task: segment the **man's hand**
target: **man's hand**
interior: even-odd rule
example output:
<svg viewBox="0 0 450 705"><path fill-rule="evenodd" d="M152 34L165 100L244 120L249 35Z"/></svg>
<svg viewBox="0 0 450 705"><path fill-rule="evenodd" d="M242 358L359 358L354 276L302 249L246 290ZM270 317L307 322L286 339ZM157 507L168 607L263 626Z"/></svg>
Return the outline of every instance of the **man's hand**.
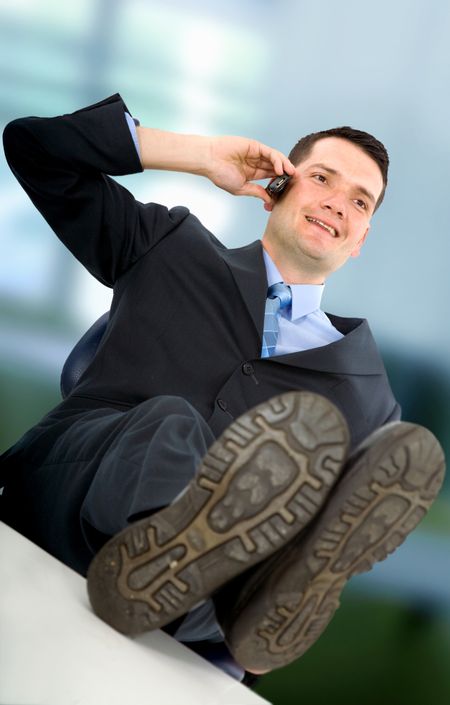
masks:
<svg viewBox="0 0 450 705"><path fill-rule="evenodd" d="M138 126L137 130L143 168L169 170L202 175L210 179L214 184L232 194L254 196L263 199L266 210L271 210L273 201L263 186L251 182L256 180L272 178L285 172L290 175L295 174L295 168L284 154L255 140L242 137L225 136L219 137L207 137L175 133Z"/></svg>
<svg viewBox="0 0 450 705"><path fill-rule="evenodd" d="M215 184L221 188L235 195L242 195L259 197L268 205L272 204L272 199L263 186L252 183L252 181L274 177L286 173L292 176L295 172L295 167L284 154L258 141L240 137L224 136L211 139L211 160L206 170L206 176Z"/></svg>

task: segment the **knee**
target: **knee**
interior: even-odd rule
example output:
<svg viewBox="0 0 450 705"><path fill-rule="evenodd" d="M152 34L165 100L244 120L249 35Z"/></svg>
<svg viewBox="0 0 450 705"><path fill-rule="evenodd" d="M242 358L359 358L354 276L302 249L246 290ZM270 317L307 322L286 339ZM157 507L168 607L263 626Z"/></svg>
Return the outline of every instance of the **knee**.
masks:
<svg viewBox="0 0 450 705"><path fill-rule="evenodd" d="M173 415L192 417L199 417L200 415L193 405L183 397L174 395L160 395L147 400L143 403L152 409L152 411L162 417Z"/></svg>
<svg viewBox="0 0 450 705"><path fill-rule="evenodd" d="M186 439L197 439L194 444L198 445L198 439L202 439L202 455L214 440L214 436L205 419L195 407L183 397L167 395L154 398L156 406L156 411L157 415L161 420L160 428L163 433L168 433L184 437Z"/></svg>
<svg viewBox="0 0 450 705"><path fill-rule="evenodd" d="M146 400L132 410L127 421L132 426L135 436L138 431L143 431L145 438L150 433L160 436L168 433L186 436L193 433L200 434L208 444L213 443L214 437L206 421L200 413L191 403L181 396L169 395L160 395Z"/></svg>

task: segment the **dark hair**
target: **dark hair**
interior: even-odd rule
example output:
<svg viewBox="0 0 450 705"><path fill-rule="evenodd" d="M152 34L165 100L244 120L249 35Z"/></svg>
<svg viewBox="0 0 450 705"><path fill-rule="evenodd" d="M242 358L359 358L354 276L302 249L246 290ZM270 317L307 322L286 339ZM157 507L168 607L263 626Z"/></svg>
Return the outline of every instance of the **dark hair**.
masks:
<svg viewBox="0 0 450 705"><path fill-rule="evenodd" d="M296 166L309 156L315 143L324 138L333 137L344 139L351 142L364 151L367 155L373 159L378 166L381 172L383 181L383 188L375 206L375 211L383 201L387 184L388 176L389 157L386 149L383 144L370 134L366 132L358 130L348 126L343 126L309 134L300 139L289 154L290 161Z"/></svg>

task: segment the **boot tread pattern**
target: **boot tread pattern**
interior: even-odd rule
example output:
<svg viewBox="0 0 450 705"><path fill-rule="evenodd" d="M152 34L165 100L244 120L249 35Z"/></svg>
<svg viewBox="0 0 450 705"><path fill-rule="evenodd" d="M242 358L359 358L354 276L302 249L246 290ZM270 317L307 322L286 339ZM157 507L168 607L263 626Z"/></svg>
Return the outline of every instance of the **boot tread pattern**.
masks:
<svg viewBox="0 0 450 705"><path fill-rule="evenodd" d="M426 513L443 482L444 464L442 450L434 437L425 429L406 424L406 434L400 427L389 447L381 438L381 460L376 458L377 447L358 460L350 474L340 482L326 509L302 547L293 548L269 581L270 587L263 591L259 601L254 599L247 615L244 607L236 623L235 633L231 630L230 641L235 656L247 668L269 669L285 665L305 652L325 629L339 605L340 594L347 580L353 575L370 570L375 562L384 559L398 547ZM248 627L252 619L254 626L253 630Z"/></svg>
<svg viewBox="0 0 450 705"><path fill-rule="evenodd" d="M315 394L303 392L284 394L251 410L231 425L209 449L196 477L183 495L170 506L156 515L140 521L112 539L93 560L88 581L91 601L96 612L119 630L131 633L162 626L187 611L225 582L272 553L298 532L313 517L337 477L347 451L348 431L344 420L332 404ZM113 593L113 603L106 597Z"/></svg>

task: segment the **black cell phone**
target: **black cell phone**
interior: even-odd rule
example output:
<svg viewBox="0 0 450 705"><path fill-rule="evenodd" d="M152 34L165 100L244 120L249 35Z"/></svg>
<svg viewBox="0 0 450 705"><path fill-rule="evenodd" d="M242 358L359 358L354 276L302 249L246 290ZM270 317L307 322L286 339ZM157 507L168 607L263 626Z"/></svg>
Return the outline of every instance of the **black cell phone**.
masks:
<svg viewBox="0 0 450 705"><path fill-rule="evenodd" d="M280 176L278 176L271 180L269 184L266 188L266 190L271 197L275 197L280 195L284 191L288 184L291 178L291 176L285 173Z"/></svg>

